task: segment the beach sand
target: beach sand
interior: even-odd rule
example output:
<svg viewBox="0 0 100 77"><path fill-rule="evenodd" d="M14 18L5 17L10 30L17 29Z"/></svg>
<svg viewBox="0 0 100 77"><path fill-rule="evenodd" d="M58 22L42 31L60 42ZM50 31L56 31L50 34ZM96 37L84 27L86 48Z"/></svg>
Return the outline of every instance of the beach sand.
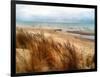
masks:
<svg viewBox="0 0 100 77"><path fill-rule="evenodd" d="M17 37L20 31L21 30L22 30L28 34L35 37L39 36L39 37L41 36L37 34L43 34L43 39L47 39L49 43L50 42L51 42L51 38L55 44L54 45L57 45L58 49L58 52L59 50L61 55L57 55L58 53L56 50L55 54L52 49L52 47L49 48L49 46L42 46L47 48L46 49L48 49L50 50L47 52L45 54L41 53L43 57L44 55L49 52L50 54L48 55L53 54L49 57L51 58L50 60L52 61L48 62L47 58L46 61L44 58L44 61L42 56L41 60L42 58L42 60L37 61L39 60L35 57L34 59L36 60L31 60L32 55L30 54L31 50L35 53L36 53L36 51L32 49L32 48L28 46L24 47L20 46L20 44L19 40L15 42L17 43L16 48L16 69L17 73L30 72L39 72L56 71L72 70L70 69L74 70L85 69L91 69L95 67L94 58L95 50L94 45L95 47L94 43L95 44L94 40L90 40L90 39L83 38L79 36L71 35L75 33L73 32L65 32L60 29L51 29L47 28L49 29L44 28L40 29L42 28L26 27L17 27L16 30L16 35ZM68 58L64 57L64 52L66 56L69 52L76 56L75 58L75 60L73 56L69 54L68 56L72 56ZM70 44L69 46L73 49L68 49L67 53L66 52L66 48L64 48L65 46L63 45L67 44L65 45ZM78 32L74 32L79 34L89 35L89 34L89 33ZM72 62L69 61L73 61L76 60L77 60L76 64ZM62 57L65 58L63 62L62 60ZM45 49L45 48L40 48L43 49L45 50L43 51L47 51ZM36 49L39 50L38 45ZM58 47L58 43L59 45L61 47ZM25 63L23 63L24 61L25 59ZM73 64L70 66L68 65ZM93 35L94 34L90 34L91 35ZM53 47L57 48L55 46ZM32 44L33 45L34 41ZM22 60L20 59L23 58ZM49 44L51 45L51 43ZM50 53L49 51L50 51L51 51ZM75 51L75 55L74 53ZM44 42L45 44L45 41ZM41 43L40 44L41 46ZM73 52L70 52L71 51ZM50 63L52 64L49 64Z"/></svg>

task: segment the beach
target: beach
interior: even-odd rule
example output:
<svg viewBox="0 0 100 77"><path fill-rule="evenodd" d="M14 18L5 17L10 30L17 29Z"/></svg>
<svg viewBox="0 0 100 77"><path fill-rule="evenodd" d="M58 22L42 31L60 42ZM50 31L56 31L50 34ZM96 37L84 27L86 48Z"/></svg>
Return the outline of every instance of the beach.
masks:
<svg viewBox="0 0 100 77"><path fill-rule="evenodd" d="M16 73L34 73L41 72L66 71L70 72L74 70L79 71L89 69L94 69L96 65L95 64L95 10L93 9L86 8L68 7L64 7L46 6L28 5L24 5L18 4L16 6Z"/></svg>
<svg viewBox="0 0 100 77"><path fill-rule="evenodd" d="M36 46L35 48L36 49L34 49L28 45L27 46L28 43L23 43L28 41L29 40L27 40L22 43L27 45L25 46L21 46L20 40L17 40L16 43L16 53L20 55L25 59L26 63L27 64L28 62L28 65L23 64L25 65L20 65L22 62L18 55L16 57L17 60L16 61L17 66L15 67L17 68L16 71L19 72L28 72L29 69L29 72L37 72L54 71L61 71L75 69L73 70L86 69L91 69L95 67L94 60L95 53L94 46L95 42L94 39L89 38L81 37L82 35L86 35L90 36L95 34L91 33L90 33L78 31L62 31L64 30L57 28L59 29L45 28L38 28L30 26L24 27L26 26L17 26L16 29L16 39L20 39L22 40L20 36L19 38L18 36L22 29L22 33L23 32L25 36L22 37L24 37L23 39L24 41L26 37L28 34L30 38L27 38L34 41L28 42L32 45ZM41 61L40 59L38 63L38 61L36 57L35 57L35 61L33 61L31 60L30 53L32 49L32 54L34 51L35 56L36 56L35 51L39 51L41 48L41 47L42 46L38 47L39 44L41 45L41 39L43 43L45 43L45 45L43 44L42 50L43 49L44 49L43 52L46 51L44 55L44 53L42 53L40 55L42 54ZM50 53L49 55L50 57L51 62L48 62L47 59L49 58L43 60L43 56L45 56L46 53ZM31 61L33 62L33 64L34 68L32 70L32 66ZM52 44L53 46L48 47L50 46L47 43ZM64 62L66 62L63 64L62 58L64 58ZM71 61L77 61L76 64L77 65ZM69 66L69 63L74 65ZM58 55L58 50L61 53L59 54ZM68 57L64 57L64 55L68 55L66 56ZM26 58L25 58L25 54L27 55ZM46 39L48 41L43 41ZM79 34L80 35L75 35L75 34ZM68 56L73 56L71 57L67 58L69 57ZM32 38L36 38L34 40ZM35 44L34 42L37 42L36 43L36 45ZM39 55L40 51L38 54L38 57ZM47 48L46 45L46 43L47 44ZM40 50L41 52L43 51ZM35 65L34 62L36 63ZM48 64L51 63L50 65ZM19 35L21 36L21 34ZM39 43L38 45L37 43ZM74 55L75 57L73 57ZM73 59L75 58L75 60ZM53 63L54 61L54 65ZM55 48L52 48L53 47ZM48 49L50 50L47 50ZM51 57L50 55L51 54ZM57 64L59 65L56 65ZM36 67L38 68L35 68ZM49 68L50 67L52 68Z"/></svg>

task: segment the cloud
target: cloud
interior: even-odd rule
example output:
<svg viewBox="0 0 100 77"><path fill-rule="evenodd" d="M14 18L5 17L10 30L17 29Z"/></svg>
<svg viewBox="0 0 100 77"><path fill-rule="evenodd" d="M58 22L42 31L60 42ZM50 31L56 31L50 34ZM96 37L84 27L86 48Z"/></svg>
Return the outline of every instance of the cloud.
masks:
<svg viewBox="0 0 100 77"><path fill-rule="evenodd" d="M65 7L48 6L44 6L30 5L25 5L17 4L16 7L16 20L21 21L34 21L32 22L36 21L34 22L38 21L36 22L40 21L43 22L41 21L45 22L43 21L48 22L81 22L79 21L84 22L84 21L86 22L88 18L89 21L93 21L94 19L94 9L83 8L79 8Z"/></svg>

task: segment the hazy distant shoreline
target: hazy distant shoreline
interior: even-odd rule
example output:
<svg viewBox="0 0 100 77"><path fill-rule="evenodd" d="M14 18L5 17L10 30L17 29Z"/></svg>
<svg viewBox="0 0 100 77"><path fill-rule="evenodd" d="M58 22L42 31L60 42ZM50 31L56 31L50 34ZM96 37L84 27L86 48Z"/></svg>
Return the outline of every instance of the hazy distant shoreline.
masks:
<svg viewBox="0 0 100 77"><path fill-rule="evenodd" d="M93 32L89 32L88 30L88 32L84 30L85 31L81 30L83 31L79 30L72 30L74 29L70 30L72 29L69 30L68 28L64 30L65 29L57 28L45 27L41 27L33 26L35 27L28 25L16 25L19 27L23 27L35 29L47 29L55 31L59 31L67 33L69 33L74 36L79 37L85 39L94 41L94 33Z"/></svg>

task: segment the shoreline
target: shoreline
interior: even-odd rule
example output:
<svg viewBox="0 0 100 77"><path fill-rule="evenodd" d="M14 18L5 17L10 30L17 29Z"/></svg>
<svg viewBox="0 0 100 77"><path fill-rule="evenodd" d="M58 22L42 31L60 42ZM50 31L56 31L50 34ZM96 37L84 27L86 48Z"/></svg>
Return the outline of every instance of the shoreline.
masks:
<svg viewBox="0 0 100 77"><path fill-rule="evenodd" d="M67 30L63 31L63 29L57 28L56 29L50 28L41 28L29 26L18 26L20 25L16 26L16 28L23 28L33 30L39 30L48 31L57 32L61 32L66 33L78 38L87 40L94 41L95 38L94 33L92 33L84 31L69 31Z"/></svg>

